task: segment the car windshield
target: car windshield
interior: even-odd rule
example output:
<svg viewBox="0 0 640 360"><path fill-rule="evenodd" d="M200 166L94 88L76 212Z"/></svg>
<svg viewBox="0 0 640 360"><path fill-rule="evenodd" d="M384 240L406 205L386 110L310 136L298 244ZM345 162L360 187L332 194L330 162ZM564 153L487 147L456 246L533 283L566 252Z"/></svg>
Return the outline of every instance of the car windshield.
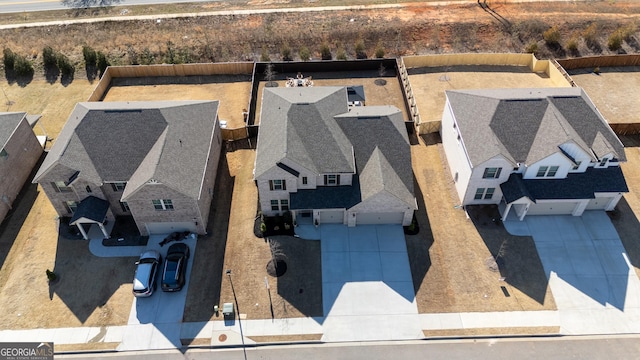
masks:
<svg viewBox="0 0 640 360"><path fill-rule="evenodd" d="M165 266L164 277L163 281L167 284L172 285L172 284L176 284L177 276L177 272L179 264L179 260L177 259L167 259Z"/></svg>

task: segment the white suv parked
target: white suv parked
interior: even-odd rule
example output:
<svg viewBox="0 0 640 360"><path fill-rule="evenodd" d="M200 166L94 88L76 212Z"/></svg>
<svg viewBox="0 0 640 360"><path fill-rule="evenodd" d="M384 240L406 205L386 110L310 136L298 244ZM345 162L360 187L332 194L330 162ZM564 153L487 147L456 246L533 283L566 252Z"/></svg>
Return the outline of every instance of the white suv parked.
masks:
<svg viewBox="0 0 640 360"><path fill-rule="evenodd" d="M133 282L133 294L137 297L147 297L152 295L156 287L156 281L158 270L162 261L161 255L156 250L148 250L141 254L139 261L135 262L137 266Z"/></svg>

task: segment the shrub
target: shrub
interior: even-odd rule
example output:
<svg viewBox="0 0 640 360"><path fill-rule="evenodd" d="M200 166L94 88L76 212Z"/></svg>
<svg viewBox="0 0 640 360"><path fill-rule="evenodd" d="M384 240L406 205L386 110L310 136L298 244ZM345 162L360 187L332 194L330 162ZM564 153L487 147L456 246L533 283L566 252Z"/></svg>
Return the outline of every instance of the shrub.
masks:
<svg viewBox="0 0 640 360"><path fill-rule="evenodd" d="M63 75L73 75L75 71L75 68L66 55L62 54L58 54L57 59L57 65Z"/></svg>
<svg viewBox="0 0 640 360"><path fill-rule="evenodd" d="M47 268L46 273L47 279L50 281L55 281L57 279L57 275L52 271L48 269Z"/></svg>
<svg viewBox="0 0 640 360"><path fill-rule="evenodd" d="M96 66L97 60L97 56L96 51L89 46L88 45L84 45L82 50L85 63L88 66Z"/></svg>
<svg viewBox="0 0 640 360"><path fill-rule="evenodd" d="M58 60L56 52L49 46L45 46L43 50L43 63L45 67L51 67L56 66Z"/></svg>
<svg viewBox="0 0 640 360"><path fill-rule="evenodd" d="M270 60L270 56L266 48L266 47L263 46L261 51L261 55L260 60L262 62L269 62Z"/></svg>
<svg viewBox="0 0 640 360"><path fill-rule="evenodd" d="M385 50L383 46L379 43L376 48L375 51L375 57L381 59L379 58L384 58L385 54Z"/></svg>
<svg viewBox="0 0 640 360"><path fill-rule="evenodd" d="M153 53L151 52L149 48L145 48L140 54L139 57L139 61L141 65L149 65L155 63L155 57Z"/></svg>
<svg viewBox="0 0 640 360"><path fill-rule="evenodd" d="M310 53L309 49L305 46L303 46L299 51L299 55L302 61L309 61L310 59Z"/></svg>
<svg viewBox="0 0 640 360"><path fill-rule="evenodd" d="M27 77L31 77L34 73L34 69L32 64L26 57L20 56L15 56L15 68L14 66L15 71L18 76Z"/></svg>
<svg viewBox="0 0 640 360"><path fill-rule="evenodd" d="M282 60L285 61L292 61L293 59L291 53L291 49L288 44L286 44L286 43L282 45L281 52Z"/></svg>
<svg viewBox="0 0 640 360"><path fill-rule="evenodd" d="M260 227L260 231L263 233L265 233L267 229L267 227L265 223L263 222L261 222Z"/></svg>
<svg viewBox="0 0 640 360"><path fill-rule="evenodd" d="M321 57L322 60L332 60L332 56L330 48L327 42L323 42L320 49Z"/></svg>
<svg viewBox="0 0 640 360"><path fill-rule="evenodd" d="M588 46L593 46L597 44L597 38L598 28L596 23L593 23L587 27L582 33L582 37L583 37Z"/></svg>
<svg viewBox="0 0 640 360"><path fill-rule="evenodd" d="M607 44L609 50L614 51L619 50L622 46L623 39L623 35L621 31L617 30L609 36Z"/></svg>
<svg viewBox="0 0 640 360"><path fill-rule="evenodd" d="M557 27L558 26L554 26L546 30L543 34L543 38L546 44L550 46L557 46L560 42L561 36L560 32Z"/></svg>
<svg viewBox="0 0 640 360"><path fill-rule="evenodd" d="M13 70L15 65L16 55L12 50L8 48L4 48L3 51L3 59L5 70Z"/></svg>
<svg viewBox="0 0 640 360"><path fill-rule="evenodd" d="M366 54L364 41L362 39L358 39L355 44L355 50L356 58L359 59L365 59L367 58L367 54Z"/></svg>
<svg viewBox="0 0 640 360"><path fill-rule="evenodd" d="M536 53L538 50L538 46L537 42L532 42L526 47L525 52L530 53Z"/></svg>
<svg viewBox="0 0 640 360"><path fill-rule="evenodd" d="M104 73L106 69L110 64L108 60L104 54L98 50L97 55L97 66L101 77Z"/></svg>
<svg viewBox="0 0 640 360"><path fill-rule="evenodd" d="M347 60L347 57L345 49L341 46L339 47L338 48L336 54L336 59L339 60Z"/></svg>
<svg viewBox="0 0 640 360"><path fill-rule="evenodd" d="M576 34L574 34L569 40L566 45L567 49L573 52L576 52L578 49L578 35Z"/></svg>

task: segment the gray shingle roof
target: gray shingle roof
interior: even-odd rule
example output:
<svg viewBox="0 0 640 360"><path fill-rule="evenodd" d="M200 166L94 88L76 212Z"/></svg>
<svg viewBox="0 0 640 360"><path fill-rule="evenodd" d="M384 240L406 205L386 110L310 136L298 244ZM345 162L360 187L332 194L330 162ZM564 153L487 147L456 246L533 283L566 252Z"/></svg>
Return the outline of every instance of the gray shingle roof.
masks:
<svg viewBox="0 0 640 360"><path fill-rule="evenodd" d="M0 149L4 148L4 147L19 124L27 114L23 112L0 112Z"/></svg>
<svg viewBox="0 0 640 360"><path fill-rule="evenodd" d="M333 119L335 115L348 111L346 89L342 87L322 87L300 88L266 88L263 94L256 162L255 177L258 177L284 158L288 158L303 168L318 174L331 172L340 173L355 173L351 145Z"/></svg>
<svg viewBox="0 0 640 360"><path fill-rule="evenodd" d="M76 211L74 211L73 215L69 222L72 226L78 219L84 218L98 222L102 223L105 220L107 212L109 208L109 204L106 200L100 199L94 196L89 196L81 201L78 205Z"/></svg>
<svg viewBox="0 0 640 360"><path fill-rule="evenodd" d="M369 106L348 108L346 87L314 87L310 88L296 88L264 89L256 160L256 178L275 166L284 157L316 174L331 173L357 173L350 191L348 186L320 187L314 190L298 190L297 194L291 194L291 209L325 208L349 208L382 191L388 192L411 207L415 207L410 145L401 111L394 106Z"/></svg>
<svg viewBox="0 0 640 360"><path fill-rule="evenodd" d="M530 164L559 151L558 146L569 141L573 141L591 155L591 150L599 157L612 152L617 159L626 160L622 144L602 117L583 90L579 88L541 88L539 89L493 89L445 91L449 100L458 124L461 135L471 161L474 166L500 154L514 163Z"/></svg>
<svg viewBox="0 0 640 360"><path fill-rule="evenodd" d="M507 204L525 196L534 201L541 199L590 199L595 198L595 192L629 192L628 188L623 174L621 168L617 166L605 168L589 168L583 173L569 173L565 179L523 179L521 174L515 173L510 175L509 180L500 185Z"/></svg>
<svg viewBox="0 0 640 360"><path fill-rule="evenodd" d="M80 176L95 183L127 181L127 186L123 194L123 199L148 181L154 179L188 196L198 198L213 134L217 131L214 127L218 106L218 101L170 101L152 102L90 102L77 104L33 181L38 181L49 169L58 164L80 171Z"/></svg>

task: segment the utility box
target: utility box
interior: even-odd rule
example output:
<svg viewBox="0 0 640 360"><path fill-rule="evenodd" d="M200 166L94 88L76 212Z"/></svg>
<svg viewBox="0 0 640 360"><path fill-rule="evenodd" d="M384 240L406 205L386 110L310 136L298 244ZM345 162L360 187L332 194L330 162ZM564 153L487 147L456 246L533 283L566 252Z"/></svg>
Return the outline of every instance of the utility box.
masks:
<svg viewBox="0 0 640 360"><path fill-rule="evenodd" d="M222 312L224 317L230 317L234 315L234 310L233 303L224 303L223 305Z"/></svg>

